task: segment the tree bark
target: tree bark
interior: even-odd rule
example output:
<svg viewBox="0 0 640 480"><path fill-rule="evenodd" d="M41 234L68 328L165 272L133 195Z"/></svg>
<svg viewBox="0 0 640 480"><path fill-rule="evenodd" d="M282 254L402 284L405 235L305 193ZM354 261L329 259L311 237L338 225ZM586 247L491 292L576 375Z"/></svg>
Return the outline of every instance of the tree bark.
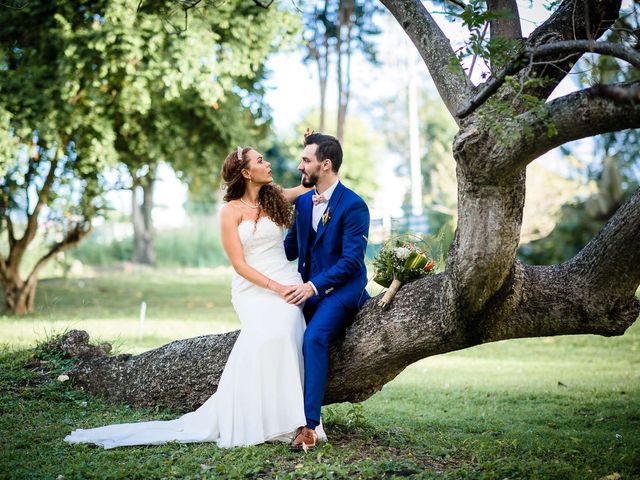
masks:
<svg viewBox="0 0 640 480"><path fill-rule="evenodd" d="M153 196L156 166L150 165L148 174L143 177L138 177L132 173L133 182L132 187L132 221L134 229L133 262L146 265L155 265L156 260L153 239L154 234L152 213L153 207ZM142 194L142 199L138 199L140 190Z"/></svg>
<svg viewBox="0 0 640 480"><path fill-rule="evenodd" d="M10 311L18 315L23 315L29 313L33 310L33 298L35 295L35 284L28 285L21 277L18 267L13 266L4 271L1 279L5 297L5 307Z"/></svg>
<svg viewBox="0 0 640 480"><path fill-rule="evenodd" d="M518 8L516 0L487 0L487 6L488 10L496 13L507 14L494 19L490 23L490 34L492 40L501 38L516 39L520 39L522 35L520 23L520 17L518 12Z"/></svg>
<svg viewBox="0 0 640 480"><path fill-rule="evenodd" d="M493 176L508 177L552 149L571 141L589 137L598 134L635 128L640 128L640 103L629 101L623 101L600 95L601 86L597 86L563 96L545 104L537 111L524 113L514 118L512 135L496 140L491 157L497 160L490 172ZM640 88L640 79L610 86L622 90L631 90Z"/></svg>

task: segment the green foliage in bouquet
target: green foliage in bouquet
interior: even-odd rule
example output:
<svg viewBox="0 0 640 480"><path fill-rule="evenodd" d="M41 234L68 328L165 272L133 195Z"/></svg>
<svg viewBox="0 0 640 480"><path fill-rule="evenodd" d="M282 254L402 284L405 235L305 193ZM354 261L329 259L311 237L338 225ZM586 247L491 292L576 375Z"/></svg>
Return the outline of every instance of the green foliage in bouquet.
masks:
<svg viewBox="0 0 640 480"><path fill-rule="evenodd" d="M375 271L374 281L384 287L389 287L393 281L397 280L403 284L433 273L436 265L430 254L433 250L432 246L427 243L423 237L411 234L390 238L383 246L373 260Z"/></svg>

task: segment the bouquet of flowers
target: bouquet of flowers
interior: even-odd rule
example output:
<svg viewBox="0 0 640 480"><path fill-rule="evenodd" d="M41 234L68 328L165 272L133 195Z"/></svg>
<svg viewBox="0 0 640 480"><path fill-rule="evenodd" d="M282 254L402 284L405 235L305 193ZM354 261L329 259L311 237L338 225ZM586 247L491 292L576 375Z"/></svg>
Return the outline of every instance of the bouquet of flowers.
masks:
<svg viewBox="0 0 640 480"><path fill-rule="evenodd" d="M388 306L402 284L409 282L433 273L436 266L435 261L427 255L426 248L421 248L422 241L420 237L407 235L389 239L382 247L373 260L375 271L374 281L384 287L388 288L378 305L384 308Z"/></svg>

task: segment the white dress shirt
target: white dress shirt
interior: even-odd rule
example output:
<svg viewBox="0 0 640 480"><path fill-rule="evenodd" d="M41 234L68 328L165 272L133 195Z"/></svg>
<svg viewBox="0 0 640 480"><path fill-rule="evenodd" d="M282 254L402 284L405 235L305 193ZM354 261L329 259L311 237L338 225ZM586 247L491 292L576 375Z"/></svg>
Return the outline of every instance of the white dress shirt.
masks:
<svg viewBox="0 0 640 480"><path fill-rule="evenodd" d="M332 195L340 180L339 179L333 184L322 194L325 198L326 202L317 204L313 206L312 215L312 224L313 230L317 232L319 223L325 211L328 206L329 201ZM318 294L317 289L313 283L309 281L316 295ZM317 195L317 189L316 192Z"/></svg>
<svg viewBox="0 0 640 480"><path fill-rule="evenodd" d="M325 197L326 201L325 203L321 203L313 206L312 220L312 224L313 230L317 232L319 223L325 211L328 206L329 201L339 181L339 178L335 183L330 186L322 195Z"/></svg>

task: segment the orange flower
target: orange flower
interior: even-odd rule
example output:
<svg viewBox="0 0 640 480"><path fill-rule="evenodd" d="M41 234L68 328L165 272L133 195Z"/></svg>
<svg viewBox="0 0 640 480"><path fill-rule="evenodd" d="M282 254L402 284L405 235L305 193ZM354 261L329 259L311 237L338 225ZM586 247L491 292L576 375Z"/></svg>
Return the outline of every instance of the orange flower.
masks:
<svg viewBox="0 0 640 480"><path fill-rule="evenodd" d="M330 209L331 208L327 207L326 211L321 218L322 220L323 227L330 219Z"/></svg>
<svg viewBox="0 0 640 480"><path fill-rule="evenodd" d="M433 269L435 266L436 265L434 261L430 261L425 265L426 266L422 269L427 272Z"/></svg>

